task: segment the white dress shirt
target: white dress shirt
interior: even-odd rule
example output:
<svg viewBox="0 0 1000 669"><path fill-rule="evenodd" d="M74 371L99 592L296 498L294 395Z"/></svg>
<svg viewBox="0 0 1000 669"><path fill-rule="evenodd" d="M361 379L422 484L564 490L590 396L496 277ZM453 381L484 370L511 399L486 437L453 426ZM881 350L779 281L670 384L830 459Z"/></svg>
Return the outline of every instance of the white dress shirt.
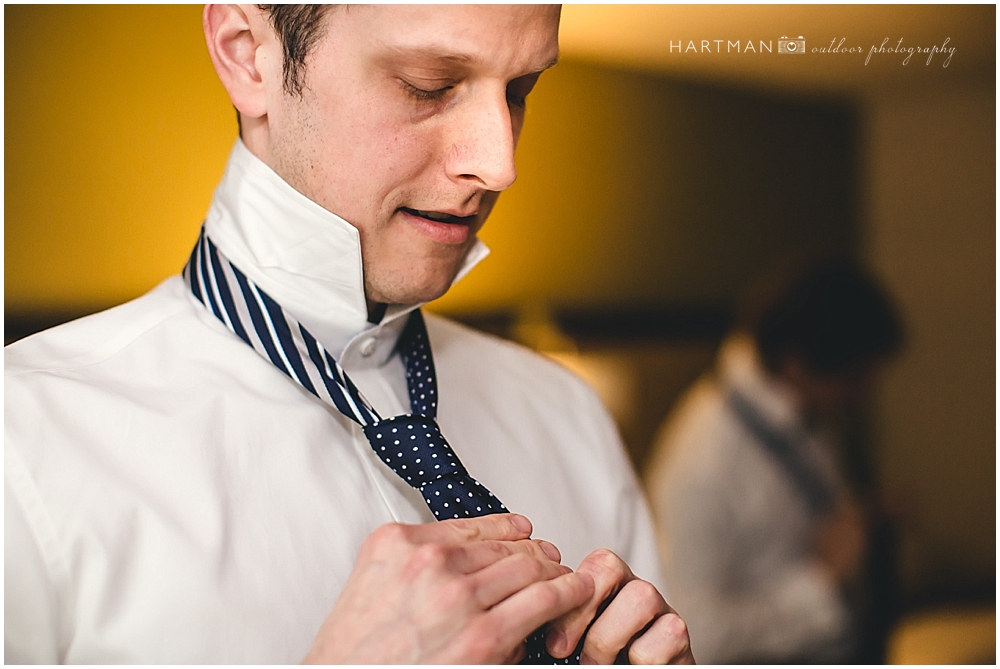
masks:
<svg viewBox="0 0 1000 669"><path fill-rule="evenodd" d="M805 428L791 393L764 373L751 340L736 336L724 343L715 372L700 379L681 401L659 433L645 481L664 542L664 567L674 606L689 625L693 652L700 662L778 661L796 658L836 661L842 657L849 623L848 610L838 587L811 559L816 528L805 499L788 472L741 421L724 399L735 389L775 431L790 438L799 445L814 468L837 494L845 493L827 442Z"/></svg>
<svg viewBox="0 0 1000 669"><path fill-rule="evenodd" d="M9 662L289 663L302 659L350 573L361 543L376 527L389 522L421 523L434 520L418 492L407 485L374 455L359 426L295 384L235 336L191 295L177 275L137 300L22 340L5 348L5 661ZM517 346L430 315L427 324L438 375L441 429L469 471L509 507L533 520L536 536L555 542L571 567L600 546L613 549L641 576L663 586L649 514L611 420L595 394L565 368ZM207 217L206 232L230 260L310 330L338 360L382 416L409 412L403 365L392 350L410 307L391 307L380 325L368 324L357 229L296 192L237 141ZM481 244L470 252L463 273L487 253Z"/></svg>

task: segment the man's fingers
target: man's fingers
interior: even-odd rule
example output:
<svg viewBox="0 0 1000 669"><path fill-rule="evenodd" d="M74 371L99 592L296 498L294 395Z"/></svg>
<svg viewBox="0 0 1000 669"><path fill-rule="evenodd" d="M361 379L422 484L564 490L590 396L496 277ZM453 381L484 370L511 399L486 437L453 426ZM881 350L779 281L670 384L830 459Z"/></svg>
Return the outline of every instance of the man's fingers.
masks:
<svg viewBox="0 0 1000 669"><path fill-rule="evenodd" d="M628 655L631 664L694 664L695 660L690 647L690 641L686 624L676 613L671 611L657 619L651 627L631 645Z"/></svg>
<svg viewBox="0 0 1000 669"><path fill-rule="evenodd" d="M505 638L525 638L532 632L547 622L586 602L594 593L594 580L589 575L576 572L571 572L555 578L534 583L505 599L496 605L481 619L483 627L479 632L492 635L501 635Z"/></svg>
<svg viewBox="0 0 1000 669"><path fill-rule="evenodd" d="M453 543L490 540L507 541L515 541L529 538L532 530L532 524L525 516L518 514L504 513L464 519L453 519L411 526L414 530L413 541L421 543L430 542Z"/></svg>
<svg viewBox="0 0 1000 669"><path fill-rule="evenodd" d="M535 583L505 599L464 628L461 635L437 660L441 663L476 663L495 664L514 657L522 657L525 638L546 621L556 617L586 600L593 593L593 579L587 575L571 572L554 579Z"/></svg>
<svg viewBox="0 0 1000 669"><path fill-rule="evenodd" d="M526 655L526 643L522 642L515 647L511 654L502 660L499 664L510 665L520 664Z"/></svg>
<svg viewBox="0 0 1000 669"><path fill-rule="evenodd" d="M594 593L587 601L558 619L551 622L547 636L547 648L554 657L566 657L576 647L587 628L594 619L601 604L611 597L625 584L635 579L627 564L611 551L603 549L593 552L585 558L576 571L591 576L595 583Z"/></svg>
<svg viewBox="0 0 1000 669"><path fill-rule="evenodd" d="M620 651L628 646L629 642L657 617L670 611L665 601L653 585L646 581L636 579L627 583L596 620L587 633L581 660L588 659L588 663L603 664L610 664L614 662ZM654 650L661 650L658 645Z"/></svg>
<svg viewBox="0 0 1000 669"><path fill-rule="evenodd" d="M484 609L490 608L533 583L556 578L565 574L571 573L571 569L545 557L540 558L526 553L517 553L496 562L470 576L474 584L477 600Z"/></svg>
<svg viewBox="0 0 1000 669"><path fill-rule="evenodd" d="M363 543L360 557L373 560L390 559L399 554L401 547L425 544L453 545L484 541L516 541L529 539L531 531L531 524L526 517L516 514L494 514L488 516L466 519L453 519L423 524L390 523L377 528Z"/></svg>
<svg viewBox="0 0 1000 669"><path fill-rule="evenodd" d="M522 554L537 560L558 564L561 556L557 548L550 543L540 540L500 541L489 540L455 545L450 549L451 556L449 562L451 568L460 573L474 573L510 556Z"/></svg>

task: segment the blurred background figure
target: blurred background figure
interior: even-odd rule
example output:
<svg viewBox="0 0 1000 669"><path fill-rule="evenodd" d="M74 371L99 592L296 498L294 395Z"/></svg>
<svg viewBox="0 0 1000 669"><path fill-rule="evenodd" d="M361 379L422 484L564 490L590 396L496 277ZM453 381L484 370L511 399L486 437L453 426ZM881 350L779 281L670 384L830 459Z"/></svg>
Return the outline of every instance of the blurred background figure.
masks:
<svg viewBox="0 0 1000 669"><path fill-rule="evenodd" d="M703 376L677 405L657 438L646 480L656 518L665 538L664 557L674 605L685 614L700 661L712 663L882 661L880 630L886 630L892 603L891 573L871 574L869 557L877 564L887 562L872 545L880 517L864 475L851 475L833 435L862 403L882 367L901 346L902 328L896 310L882 288L859 267L846 261L827 261L786 270L748 301L734 331L722 345L715 369ZM865 577L878 579L882 589L873 590Z"/></svg>

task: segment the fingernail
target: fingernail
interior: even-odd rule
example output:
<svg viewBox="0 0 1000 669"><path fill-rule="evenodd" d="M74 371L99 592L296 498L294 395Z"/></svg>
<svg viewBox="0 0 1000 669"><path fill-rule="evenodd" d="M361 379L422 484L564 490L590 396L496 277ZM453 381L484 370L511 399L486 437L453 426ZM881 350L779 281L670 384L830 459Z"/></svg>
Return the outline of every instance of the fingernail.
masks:
<svg viewBox="0 0 1000 669"><path fill-rule="evenodd" d="M539 540L538 543L542 550L550 560L558 563L561 559L561 553L555 545L543 540Z"/></svg>
<svg viewBox="0 0 1000 669"><path fill-rule="evenodd" d="M524 516L517 514L511 514L510 520L515 527L521 532L531 534L532 526L529 520Z"/></svg>
<svg viewBox="0 0 1000 669"><path fill-rule="evenodd" d="M551 627L548 632L546 641L549 653L555 657L558 657L560 653L564 652L564 648L567 644L567 638L565 634Z"/></svg>
<svg viewBox="0 0 1000 669"><path fill-rule="evenodd" d="M594 665L598 663L589 656L585 654L581 654L580 663L582 665Z"/></svg>

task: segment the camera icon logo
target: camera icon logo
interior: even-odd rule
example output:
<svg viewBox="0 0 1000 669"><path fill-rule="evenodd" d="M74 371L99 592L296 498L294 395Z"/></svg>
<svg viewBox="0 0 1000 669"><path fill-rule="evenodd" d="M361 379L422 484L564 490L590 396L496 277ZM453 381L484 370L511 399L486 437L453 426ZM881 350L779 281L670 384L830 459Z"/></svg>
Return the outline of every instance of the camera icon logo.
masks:
<svg viewBox="0 0 1000 669"><path fill-rule="evenodd" d="M799 35L798 39L790 39L786 36L782 36L778 41L778 54L805 54L806 50L804 37Z"/></svg>

